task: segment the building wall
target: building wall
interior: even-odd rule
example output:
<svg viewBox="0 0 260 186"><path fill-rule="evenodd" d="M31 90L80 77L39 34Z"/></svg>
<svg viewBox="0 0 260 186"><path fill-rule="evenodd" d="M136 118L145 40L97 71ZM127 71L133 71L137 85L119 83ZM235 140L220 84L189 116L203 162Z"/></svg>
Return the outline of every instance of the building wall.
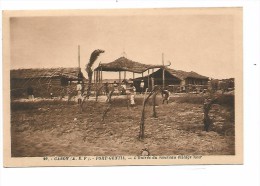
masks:
<svg viewBox="0 0 260 186"><path fill-rule="evenodd" d="M27 98L27 89L30 85L33 88L35 97L50 97L50 93L54 93L54 96L59 96L66 88L69 83L66 83L67 80L62 79L62 77L54 77L52 78L41 78L21 79L11 79L11 86L10 84L11 92L11 97L16 98Z"/></svg>
<svg viewBox="0 0 260 186"><path fill-rule="evenodd" d="M187 85L189 84L194 85L206 85L208 82L208 80L204 79L190 78L189 78L185 79L186 86Z"/></svg>

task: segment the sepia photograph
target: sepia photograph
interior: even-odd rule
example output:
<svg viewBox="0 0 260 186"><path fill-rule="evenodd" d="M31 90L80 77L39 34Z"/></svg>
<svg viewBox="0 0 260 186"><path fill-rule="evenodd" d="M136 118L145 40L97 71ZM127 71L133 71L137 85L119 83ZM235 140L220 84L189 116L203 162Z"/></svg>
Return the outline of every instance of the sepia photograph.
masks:
<svg viewBox="0 0 260 186"><path fill-rule="evenodd" d="M166 9L135 9L63 11L3 11L3 44L4 106L4 163L6 167L25 166L72 166L149 165L200 164L243 164L243 114L242 17L242 8L170 8Z"/></svg>

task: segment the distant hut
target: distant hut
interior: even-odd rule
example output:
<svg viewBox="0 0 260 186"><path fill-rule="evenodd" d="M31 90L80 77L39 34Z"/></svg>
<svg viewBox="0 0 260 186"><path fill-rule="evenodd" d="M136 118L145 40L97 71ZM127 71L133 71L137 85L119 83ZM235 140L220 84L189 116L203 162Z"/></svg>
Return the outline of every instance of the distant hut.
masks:
<svg viewBox="0 0 260 186"><path fill-rule="evenodd" d="M179 70L174 70L169 68L162 65L153 65L143 64L139 62L136 62L127 58L123 56L109 63L101 63L94 71L94 83L100 83L104 82L102 76L102 72L106 71L113 72L119 72L119 78L118 82L121 83L126 77L126 72L133 72L133 83L139 93L140 89L140 84L143 79L144 81L144 91L147 87L149 91L156 85L163 86L161 85L170 86L173 90L171 91L178 92L185 92L198 91L202 91L208 87L208 82L209 78L205 76L199 74L195 72L187 72ZM141 75L143 77L135 78L135 74ZM143 76L145 72L149 72L147 76ZM163 68L165 70L165 74L163 77ZM121 72L124 72L123 76L122 77ZM155 69L160 69L158 70L154 72ZM153 72L150 74L150 70ZM105 82L109 82L106 79Z"/></svg>
<svg viewBox="0 0 260 186"><path fill-rule="evenodd" d="M86 80L82 73L81 74L80 68L37 68L33 69L18 69L10 71L11 89L11 97L25 97L27 88L30 86L34 89L34 95L37 97L48 97L51 93L55 96L59 96L64 93L65 89L70 86L74 86L75 83L79 80L81 81Z"/></svg>
<svg viewBox="0 0 260 186"><path fill-rule="evenodd" d="M231 78L227 79L212 79L210 82L211 88L214 90L231 91L234 90L234 82L235 82L234 78Z"/></svg>
<svg viewBox="0 0 260 186"><path fill-rule="evenodd" d="M207 88L209 78L192 71L191 72L187 72L180 70L176 70L168 68L165 68L165 86L168 86L174 92L185 92L198 91L202 91ZM139 83L140 84L142 79L144 80L145 84L145 88L148 88L149 83L150 85L151 83L152 87L157 85L162 86L163 84L163 70L161 67L160 69L149 75L142 78L142 77L134 79L134 83L136 87L139 87Z"/></svg>

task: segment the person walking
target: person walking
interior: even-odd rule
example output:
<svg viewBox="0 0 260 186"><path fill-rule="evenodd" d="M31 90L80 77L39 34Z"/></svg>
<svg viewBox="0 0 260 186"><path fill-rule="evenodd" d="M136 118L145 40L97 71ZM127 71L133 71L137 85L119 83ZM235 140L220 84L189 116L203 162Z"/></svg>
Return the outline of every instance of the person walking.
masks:
<svg viewBox="0 0 260 186"><path fill-rule="evenodd" d="M163 103L162 103L163 105L166 100L167 103L167 105L170 97L170 93L167 88L163 90L162 91Z"/></svg>

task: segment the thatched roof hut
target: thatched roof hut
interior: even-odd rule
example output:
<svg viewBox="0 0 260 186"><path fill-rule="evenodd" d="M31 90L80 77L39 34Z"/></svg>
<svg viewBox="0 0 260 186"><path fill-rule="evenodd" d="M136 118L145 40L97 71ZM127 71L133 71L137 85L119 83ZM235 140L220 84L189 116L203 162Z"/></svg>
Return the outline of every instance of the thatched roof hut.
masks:
<svg viewBox="0 0 260 186"><path fill-rule="evenodd" d="M176 70L168 68L165 68L165 71L169 73L173 76L176 77L181 80L186 80L184 79L190 78L202 80L208 80L209 78L205 76L199 74L193 71L188 72L180 70Z"/></svg>
<svg viewBox="0 0 260 186"><path fill-rule="evenodd" d="M153 65L141 64L143 63L133 61L125 57L121 57L109 63L105 63L99 64L101 65L94 70L111 71L117 72L122 71L126 71L136 73L142 73L149 69L155 68L159 68L162 66L160 65Z"/></svg>
<svg viewBox="0 0 260 186"><path fill-rule="evenodd" d="M158 85L162 86L163 84L163 70L165 70L165 77L164 82L165 80L165 86L178 86L178 88L182 90L186 90L188 86L201 86L206 87L208 83L209 78L192 71L188 72L180 70L176 70L165 67L165 69L161 68L153 73L144 77L142 77L134 79L134 83L137 88L137 90L140 85L141 80L144 80L145 84L145 88L149 88L155 86L153 85Z"/></svg>
<svg viewBox="0 0 260 186"><path fill-rule="evenodd" d="M29 69L18 69L12 70L10 71L10 75L11 79L23 79L40 78L48 78L63 77L72 80L77 80L78 78L79 68L33 68Z"/></svg>
<svg viewBox="0 0 260 186"><path fill-rule="evenodd" d="M82 81L86 81L85 77L84 77L79 68L36 68L34 69L16 69L10 71L11 87L11 95L15 97L24 97L26 94L26 90L29 86L33 87L36 96L45 97L49 96L50 92L58 96L67 86L71 86L75 82L79 80Z"/></svg>

